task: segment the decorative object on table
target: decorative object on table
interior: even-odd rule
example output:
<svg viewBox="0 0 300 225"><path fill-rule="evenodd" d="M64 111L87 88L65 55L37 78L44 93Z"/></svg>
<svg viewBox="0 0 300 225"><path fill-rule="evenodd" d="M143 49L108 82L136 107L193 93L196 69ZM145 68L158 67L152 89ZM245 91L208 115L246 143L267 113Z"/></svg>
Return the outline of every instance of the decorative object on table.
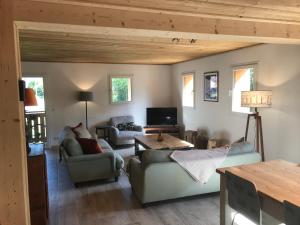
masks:
<svg viewBox="0 0 300 225"><path fill-rule="evenodd" d="M208 72L204 73L204 101L217 102L219 101L219 72L217 71L213 71L215 72Z"/></svg>
<svg viewBox="0 0 300 225"><path fill-rule="evenodd" d="M256 147L257 151L261 153L262 159L262 161L265 161L264 150L263 136L262 121L261 117L257 109L260 108L270 108L272 104L272 91L242 91L241 96L241 105L242 107L246 107L255 108L255 112L252 114L248 114L246 127L245 136L245 141L247 141L249 125L250 118L252 117L255 119L256 123Z"/></svg>
<svg viewBox="0 0 300 225"><path fill-rule="evenodd" d="M86 127L88 130L88 119L87 104L88 101L93 101L93 93L88 91L80 91L79 94L78 99L79 101L83 101L85 102L86 114Z"/></svg>
<svg viewBox="0 0 300 225"><path fill-rule="evenodd" d="M157 139L158 142L162 142L164 139L162 133L163 132L159 132Z"/></svg>
<svg viewBox="0 0 300 225"><path fill-rule="evenodd" d="M218 140L214 139L210 139L208 140L207 149L213 149L217 147L218 145Z"/></svg>
<svg viewBox="0 0 300 225"><path fill-rule="evenodd" d="M205 129L198 129L197 132L198 133L196 138L195 149L207 149L208 142L209 138L208 131Z"/></svg>
<svg viewBox="0 0 300 225"><path fill-rule="evenodd" d="M25 95L24 102L24 106L36 106L38 105L37 102L35 91L31 88L25 88ZM28 154L31 150L31 149L28 142L29 134L29 132L28 127L27 129L25 124L26 141L26 145L27 151ZM25 122L26 124L26 121Z"/></svg>
<svg viewBox="0 0 300 225"><path fill-rule="evenodd" d="M196 142L196 140L198 133L196 130L186 130L184 134L184 137L185 141L189 142L190 143L195 144Z"/></svg>

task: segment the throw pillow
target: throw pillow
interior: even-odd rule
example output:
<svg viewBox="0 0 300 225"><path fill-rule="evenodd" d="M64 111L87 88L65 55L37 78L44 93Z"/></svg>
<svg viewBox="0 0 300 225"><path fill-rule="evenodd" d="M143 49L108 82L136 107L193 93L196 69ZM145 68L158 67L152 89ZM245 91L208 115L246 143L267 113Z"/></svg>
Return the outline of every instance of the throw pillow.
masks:
<svg viewBox="0 0 300 225"><path fill-rule="evenodd" d="M75 127L71 128L72 130L76 135L76 137L81 138L90 138L92 137L88 130L86 128L82 123L80 123Z"/></svg>
<svg viewBox="0 0 300 225"><path fill-rule="evenodd" d="M118 124L117 123L117 128L121 131L125 131L126 129L126 124L122 123Z"/></svg>
<svg viewBox="0 0 300 225"><path fill-rule="evenodd" d="M243 137L241 137L241 138L234 142L234 143L238 143L245 142L245 138Z"/></svg>
<svg viewBox="0 0 300 225"><path fill-rule="evenodd" d="M255 150L255 148L251 143L247 142L240 142L238 143L234 143L230 146L230 150L228 154L229 155L236 155L241 154L254 152Z"/></svg>
<svg viewBox="0 0 300 225"><path fill-rule="evenodd" d="M97 142L95 139L83 138L77 138L78 141L81 146L82 149L84 154L95 154L102 153L104 152L101 147Z"/></svg>
<svg viewBox="0 0 300 225"><path fill-rule="evenodd" d="M131 122L127 123L123 123L117 124L117 128L121 131L133 131L135 128L134 122Z"/></svg>
<svg viewBox="0 0 300 225"><path fill-rule="evenodd" d="M135 128L134 122L128 122L130 123L126 123L126 130L131 131L133 131Z"/></svg>
<svg viewBox="0 0 300 225"><path fill-rule="evenodd" d="M81 146L75 138L70 137L65 139L64 139L63 143L63 147L64 147L66 151L69 156L76 156L81 155L83 154L83 150L82 150Z"/></svg>

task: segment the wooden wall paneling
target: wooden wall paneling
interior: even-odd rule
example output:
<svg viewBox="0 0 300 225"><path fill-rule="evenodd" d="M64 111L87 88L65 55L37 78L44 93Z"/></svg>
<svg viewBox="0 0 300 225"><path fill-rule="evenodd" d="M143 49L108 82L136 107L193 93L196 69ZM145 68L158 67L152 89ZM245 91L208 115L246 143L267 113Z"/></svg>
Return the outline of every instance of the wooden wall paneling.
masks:
<svg viewBox="0 0 300 225"><path fill-rule="evenodd" d="M1 107L0 114L0 198L0 225L30 225L29 212L27 166L27 156L25 146L24 121L24 110L23 103L19 103L18 81L20 74L20 62L18 40L18 35L13 20L13 12L12 1L8 0L0 0L0 56L0 103Z"/></svg>

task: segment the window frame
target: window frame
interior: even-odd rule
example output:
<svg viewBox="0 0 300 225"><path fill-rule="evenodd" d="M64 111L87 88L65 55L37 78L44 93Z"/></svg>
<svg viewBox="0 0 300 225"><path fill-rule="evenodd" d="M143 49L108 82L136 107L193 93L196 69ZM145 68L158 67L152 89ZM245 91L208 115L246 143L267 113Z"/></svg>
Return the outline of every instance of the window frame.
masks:
<svg viewBox="0 0 300 225"><path fill-rule="evenodd" d="M22 73L21 79L23 80L23 78L43 78L44 95L44 103L45 111L39 111L29 112L32 113L40 113L42 112L46 114L47 108L47 94L48 96L47 89L46 85L48 78L45 74L47 73L36 74L38 73L31 73L25 72L27 73ZM25 111L25 107L24 105L24 109ZM42 74L44 75L41 75ZM47 120L47 117L46 118Z"/></svg>
<svg viewBox="0 0 300 225"><path fill-rule="evenodd" d="M238 65L232 66L232 82L231 99L231 110L233 113L248 114L253 113L255 109L249 108L249 111L234 111L233 107L233 103L234 91L236 81L235 76L235 71L241 69L246 69L253 68L254 70L253 76L254 80L254 84L253 91L257 90L257 86L258 68L258 62L253 62L255 63L250 63Z"/></svg>
<svg viewBox="0 0 300 225"><path fill-rule="evenodd" d="M110 104L116 105L119 104L128 104L133 102L133 74L121 74L123 75L117 74L109 74L109 100ZM112 97L112 79L115 78L129 78L130 82L130 86L131 86L130 90L131 100L129 101L113 102Z"/></svg>
<svg viewBox="0 0 300 225"><path fill-rule="evenodd" d="M181 90L182 88L181 93L182 95L181 100L181 104L183 108L191 109L195 109L195 95L196 97L195 92L195 79L196 75L195 71L190 71L186 72L183 72L181 75L181 81L182 85ZM184 77L188 75L192 75L193 77L193 92L192 90L193 94L193 106L189 106L183 105L184 101L183 100L184 94L183 96L184 90Z"/></svg>

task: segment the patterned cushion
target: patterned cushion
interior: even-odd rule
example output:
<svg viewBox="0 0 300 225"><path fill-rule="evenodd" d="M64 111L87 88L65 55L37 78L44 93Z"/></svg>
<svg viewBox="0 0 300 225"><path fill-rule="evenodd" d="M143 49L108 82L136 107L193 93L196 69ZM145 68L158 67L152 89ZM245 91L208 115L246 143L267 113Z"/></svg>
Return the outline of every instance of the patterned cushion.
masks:
<svg viewBox="0 0 300 225"><path fill-rule="evenodd" d="M133 122L128 122L130 123L121 123L117 125L117 127L119 130L120 131L134 131L136 126Z"/></svg>
<svg viewBox="0 0 300 225"><path fill-rule="evenodd" d="M133 116L120 116L118 117L112 117L110 120L110 124L113 126L117 126L118 124L122 124L127 123L134 122Z"/></svg>

